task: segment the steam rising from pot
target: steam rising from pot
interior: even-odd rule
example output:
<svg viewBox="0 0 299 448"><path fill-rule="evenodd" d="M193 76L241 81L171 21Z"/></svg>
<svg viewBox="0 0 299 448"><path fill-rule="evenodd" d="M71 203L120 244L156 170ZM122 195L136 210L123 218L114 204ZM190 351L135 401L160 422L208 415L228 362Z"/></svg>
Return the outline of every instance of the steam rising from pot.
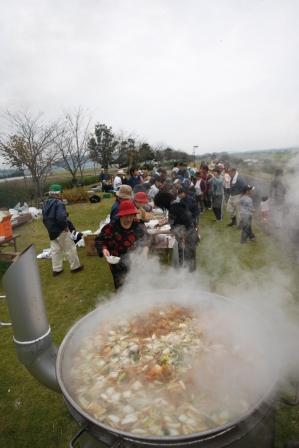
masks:
<svg viewBox="0 0 299 448"><path fill-rule="evenodd" d="M108 322L111 327L123 319L130 320L133 316L146 312L157 305L174 304L184 307L191 307L197 313L202 332L211 349L206 351L204 356L195 361L193 369L197 373L194 377L196 382L195 401L200 397L209 395L209 402L231 415L243 408L245 413L255 403L270 396L273 388L277 388L281 382L298 376L298 352L296 347L299 335L294 305L288 292L289 279L273 267L270 273L262 269L258 278L238 271L238 279L240 286L222 283L222 289L230 299L206 293L209 285L209 278L199 273L194 274L161 267L156 259L150 259L145 262L141 255L135 255L132 259L132 267L125 286L113 300L101 305L92 315L88 315L73 329L63 360L63 372L71 371L72 359L80 349L82 340L88 341L92 334ZM70 384L68 375L65 373L66 384ZM187 355L185 359L186 364L191 361ZM207 403L207 415L211 412ZM153 397L149 396L149 404ZM251 289L246 288L250 283Z"/></svg>
<svg viewBox="0 0 299 448"><path fill-rule="evenodd" d="M209 272L209 276L200 270L191 274L184 270L167 269L160 266L155 259L149 260L145 269L144 261L135 257L132 261L132 268L126 285L120 296L120 301L131 301L137 304L139 295L148 290L152 291L152 296L161 295L160 289L171 289L173 298L184 304L191 303L195 305L205 299L205 291L210 290L211 280L216 284L216 292L232 299L227 301L220 300L213 304L213 312L204 321L205 332L213 339L221 341L229 341L232 346L242 346L250 357L251 366L246 373L240 373L240 380L248 383L253 393L258 393L276 380L285 381L299 377L299 355L298 351L299 329L298 321L299 317L299 309L294 292L294 278L291 274L280 268L274 259L271 265L257 268L250 272L242 269L236 255L227 260L225 254L219 253L219 248L213 247L213 238L210 238L211 245L209 254L213 268ZM219 386L218 396L222 395L227 389L236 385L232 379L233 373L239 371L238 366L232 365L230 359L222 359L219 368L222 373L222 380ZM223 264L229 262L230 270L226 278L221 277L221 283L217 283L210 272L220 273Z"/></svg>
<svg viewBox="0 0 299 448"><path fill-rule="evenodd" d="M242 266L237 255L228 255L222 251L215 239L212 230L205 230L205 239L209 239L209 249L205 258L207 275L202 269L191 274L185 271L162 267L156 258L144 259L141 254L134 254L131 260L131 269L125 285L115 298L99 307L94 313L93 324L87 315L86 326L79 324L78 330L71 335L71 351L65 356L64 363L67 371L70 366L69 362L79 346L79 341L87 337L107 322L112 325L124 318L129 321L133 316L147 312L157 305L175 304L179 306L192 308L196 314L206 345L205 355L197 358L186 354L184 358L186 365L192 364L192 368L196 402L204 401L206 406L199 410L209 416L216 412L216 422L227 421L234 415L246 413L260 402L271 398L273 390L277 390L293 379L298 380L299 372L299 354L297 345L299 338L299 312L296 300L296 280L293 273L287 271L281 262L279 255L275 258L270 239L263 247L265 260L270 260L269 265L261 265L260 260L256 258L256 266L250 271ZM288 210L289 220L284 219L284 234L280 241L289 243L285 237L290 233L293 237L292 243L297 240L294 230L298 225L298 177L288 174L286 181L287 190L284 210ZM276 238L280 230L275 223L276 229L272 238ZM152 394L148 394L148 401L151 405ZM220 296L205 292L211 290ZM280 210L272 210L275 216ZM280 222L275 218L274 223ZM134 401L130 404L134 407Z"/></svg>

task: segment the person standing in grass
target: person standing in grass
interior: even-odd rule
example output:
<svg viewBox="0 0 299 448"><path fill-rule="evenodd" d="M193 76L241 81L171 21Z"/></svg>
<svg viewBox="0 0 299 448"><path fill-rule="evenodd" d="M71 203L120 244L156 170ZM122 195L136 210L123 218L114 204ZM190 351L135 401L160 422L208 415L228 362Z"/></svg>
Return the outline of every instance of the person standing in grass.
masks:
<svg viewBox="0 0 299 448"><path fill-rule="evenodd" d="M228 171L231 178L230 185L230 195L227 204L227 210L231 217L231 222L227 225L230 226L239 225L240 200L242 192L247 185L243 177L242 178L236 169L237 168L231 167Z"/></svg>
<svg viewBox="0 0 299 448"><path fill-rule="evenodd" d="M287 191L284 180L284 174L283 169L279 168L275 170L274 177L270 185L270 195L271 213L271 217L276 228L282 228L285 220L286 208L285 203L285 199Z"/></svg>
<svg viewBox="0 0 299 448"><path fill-rule="evenodd" d="M48 231L50 242L52 265L53 276L57 276L63 272L63 265L64 255L66 256L70 265L70 269L72 273L80 272L84 266L80 264L76 246L72 238L68 225L67 211L62 200L62 187L58 184L51 184L49 194L49 199L47 199L42 208L43 222Z"/></svg>
<svg viewBox="0 0 299 448"><path fill-rule="evenodd" d="M204 207L204 196L206 189L206 183L203 178L201 169L200 171L196 173L196 179L194 184L195 188L195 193L197 202L198 202L200 213L203 213L205 208Z"/></svg>
<svg viewBox="0 0 299 448"><path fill-rule="evenodd" d="M149 190L148 195L151 201L153 201L156 194L159 192L162 185L163 184L161 178L158 174L156 174L153 179L153 182Z"/></svg>
<svg viewBox="0 0 299 448"><path fill-rule="evenodd" d="M199 208L195 198L190 194L190 190L184 186L181 186L178 190L178 198L180 199L180 203L185 205L187 209L191 212L192 217L193 225L197 228L199 217Z"/></svg>
<svg viewBox="0 0 299 448"><path fill-rule="evenodd" d="M270 234L269 218L270 210L270 202L268 196L264 196L261 198L260 207L260 218L262 227L266 234Z"/></svg>
<svg viewBox="0 0 299 448"><path fill-rule="evenodd" d="M143 180L137 168L135 167L131 167L129 171L129 178L127 179L127 183L132 189L135 193L135 190L134 190L136 186L143 183Z"/></svg>
<svg viewBox="0 0 299 448"><path fill-rule="evenodd" d="M118 191L120 187L123 183L123 177L125 174L123 170L121 169L117 171L117 175L114 178L113 183L113 187L114 191Z"/></svg>
<svg viewBox="0 0 299 448"><path fill-rule="evenodd" d="M212 201L212 208L217 222L222 220L222 210L224 194L223 181L223 177L221 177L221 170L218 166L213 169L213 177L208 181L211 185Z"/></svg>
<svg viewBox="0 0 299 448"><path fill-rule="evenodd" d="M253 202L251 197L251 193L254 187L248 185L243 188L243 192L240 199L240 220L241 234L241 238L240 243L246 243L248 239L252 241L256 240L255 236L252 230L252 216L254 211Z"/></svg>
<svg viewBox="0 0 299 448"><path fill-rule="evenodd" d="M192 215L188 207L183 202L177 202L175 197L167 191L159 191L154 199L155 206L168 211L169 215L169 222L178 244L179 258L179 265L182 267L188 267L189 271L192 272L196 270L196 247L199 241L198 234L192 218Z"/></svg>
<svg viewBox="0 0 299 448"><path fill-rule="evenodd" d="M112 256L121 258L117 264L109 264L110 269L113 277L115 288L116 290L124 284L125 279L130 267L130 263L129 254L138 247L143 247L143 254L147 256L149 239L147 235L145 226L137 221L136 216L138 212L132 200L123 200L120 204L117 216L117 220L104 226L100 233L95 240L95 246L99 256L105 257L109 263L109 257Z"/></svg>
<svg viewBox="0 0 299 448"><path fill-rule="evenodd" d="M225 167L223 173L223 178L224 196L225 201L227 204L230 194L230 189L231 177L228 171L228 167Z"/></svg>

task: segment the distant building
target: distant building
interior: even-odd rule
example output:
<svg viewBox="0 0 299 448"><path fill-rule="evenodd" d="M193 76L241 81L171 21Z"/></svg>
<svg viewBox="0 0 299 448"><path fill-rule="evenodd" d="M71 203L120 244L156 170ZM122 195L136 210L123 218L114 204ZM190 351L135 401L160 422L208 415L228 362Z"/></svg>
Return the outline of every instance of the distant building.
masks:
<svg viewBox="0 0 299 448"><path fill-rule="evenodd" d="M244 160L243 162L249 165L254 165L259 163L259 160L255 159L244 159Z"/></svg>

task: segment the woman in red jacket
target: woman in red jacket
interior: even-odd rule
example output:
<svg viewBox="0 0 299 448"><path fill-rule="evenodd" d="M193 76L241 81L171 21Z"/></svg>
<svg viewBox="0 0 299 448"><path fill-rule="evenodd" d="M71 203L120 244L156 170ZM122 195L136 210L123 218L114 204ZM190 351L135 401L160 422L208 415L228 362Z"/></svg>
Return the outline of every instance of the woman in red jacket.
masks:
<svg viewBox="0 0 299 448"><path fill-rule="evenodd" d="M116 289L123 285L127 273L129 269L129 254L138 247L143 247L146 255L148 251L148 239L145 226L136 220L137 209L131 200L123 200L120 204L119 210L117 215L118 219L114 222L105 225L95 241L95 246L100 257L106 257L115 256L120 258L120 261L116 264L109 264L110 269L113 277L115 288Z"/></svg>

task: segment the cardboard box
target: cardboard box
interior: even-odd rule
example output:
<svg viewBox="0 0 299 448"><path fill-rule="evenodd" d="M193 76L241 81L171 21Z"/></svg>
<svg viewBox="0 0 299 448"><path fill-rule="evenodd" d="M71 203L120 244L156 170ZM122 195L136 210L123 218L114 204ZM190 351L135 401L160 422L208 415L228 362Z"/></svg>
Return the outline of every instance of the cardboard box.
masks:
<svg viewBox="0 0 299 448"><path fill-rule="evenodd" d="M95 246L95 239L97 235L98 234L92 234L88 235L85 235L84 238L85 247L86 251L86 255L93 256L98 255Z"/></svg>

